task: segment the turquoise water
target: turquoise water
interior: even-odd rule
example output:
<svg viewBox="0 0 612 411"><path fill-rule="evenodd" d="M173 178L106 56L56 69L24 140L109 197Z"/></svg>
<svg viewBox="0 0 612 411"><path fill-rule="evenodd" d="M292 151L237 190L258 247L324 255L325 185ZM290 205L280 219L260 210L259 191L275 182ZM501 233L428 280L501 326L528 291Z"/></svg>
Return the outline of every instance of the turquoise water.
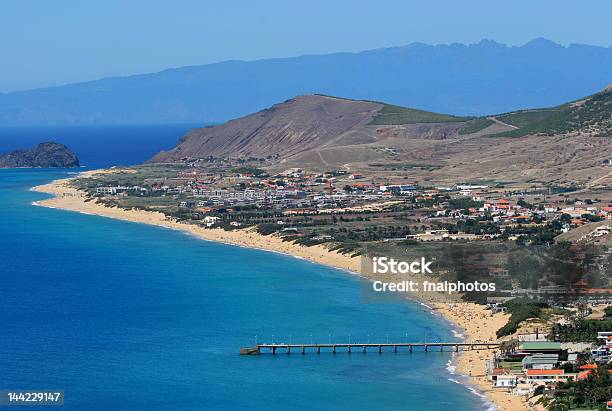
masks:
<svg viewBox="0 0 612 411"><path fill-rule="evenodd" d="M361 304L359 280L350 274L283 255L203 241L176 231L31 205L46 195L29 191L30 187L69 175L72 170L0 170L0 389L63 389L66 410L194 410L198 409L419 410L479 410L487 406L464 386L451 381L446 367L451 353L333 354L238 356L238 348L259 342L338 341L378 341L411 339L432 341L453 339L449 325L416 303Z"/></svg>

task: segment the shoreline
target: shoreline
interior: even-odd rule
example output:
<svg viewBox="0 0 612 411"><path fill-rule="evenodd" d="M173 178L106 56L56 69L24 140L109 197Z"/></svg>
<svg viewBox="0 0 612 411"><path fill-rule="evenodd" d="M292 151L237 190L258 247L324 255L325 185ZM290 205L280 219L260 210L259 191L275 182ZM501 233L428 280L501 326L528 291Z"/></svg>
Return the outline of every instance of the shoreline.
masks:
<svg viewBox="0 0 612 411"><path fill-rule="evenodd" d="M49 198L33 202L34 205L71 211L139 223L150 224L181 231L201 239L237 246L284 254L345 271L359 276L361 261L360 257L352 257L329 250L321 245L306 247L287 242L273 235L264 236L249 228L230 231L226 231L220 228L204 228L188 224L180 223L168 218L161 212L137 210L129 210L106 206L92 201L86 201L84 193L70 186L70 182L74 177L70 177L34 187L30 190L53 195ZM447 370L451 376L450 381L466 385L477 396L485 399L499 410L529 410L526 401L521 397L509 394L505 389L494 389L487 380L484 359L490 356L491 350L463 351L453 356ZM482 306L472 303L449 303L421 304L435 315L439 315L461 331L465 340L480 341L496 340L495 331L507 322L508 314L493 314ZM77 176L86 177L95 174L115 172L107 169L81 172ZM467 381L459 381L452 376L458 376Z"/></svg>

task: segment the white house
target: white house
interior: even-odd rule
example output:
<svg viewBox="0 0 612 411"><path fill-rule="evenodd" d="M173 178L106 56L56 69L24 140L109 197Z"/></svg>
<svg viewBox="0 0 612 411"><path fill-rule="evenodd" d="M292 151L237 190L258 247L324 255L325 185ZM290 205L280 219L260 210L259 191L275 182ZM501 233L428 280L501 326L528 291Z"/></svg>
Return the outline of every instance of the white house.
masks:
<svg viewBox="0 0 612 411"><path fill-rule="evenodd" d="M215 225L220 218L219 217L211 216L205 216L203 220L206 226L207 227L209 228Z"/></svg>
<svg viewBox="0 0 612 411"><path fill-rule="evenodd" d="M495 381L495 387L503 387L512 388L516 386L517 382L517 376L515 375L498 375Z"/></svg>

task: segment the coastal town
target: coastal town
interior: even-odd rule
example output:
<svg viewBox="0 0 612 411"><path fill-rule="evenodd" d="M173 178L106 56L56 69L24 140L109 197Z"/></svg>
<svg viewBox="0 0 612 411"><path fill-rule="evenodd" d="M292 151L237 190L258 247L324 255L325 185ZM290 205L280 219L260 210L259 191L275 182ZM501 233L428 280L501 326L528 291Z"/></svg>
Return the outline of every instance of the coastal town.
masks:
<svg viewBox="0 0 612 411"><path fill-rule="evenodd" d="M460 328L466 342L497 349L460 350L454 361L459 372L502 410L533 409L606 409L611 398L609 336L612 329L610 310L612 283L612 152L605 136L609 134L611 87L580 102L526 112L519 111L486 118L464 118L384 104L319 95L299 96L256 113L215 126L206 126L187 133L173 149L159 153L144 164L89 171L35 189L54 196L37 204L170 228L208 240L283 253L360 275L362 303L369 301L371 290L383 299L416 300ZM406 278L371 271L372 262L383 257L404 263L418 261L432 269L430 273L412 273ZM434 287L412 287L417 282Z"/></svg>
<svg viewBox="0 0 612 411"><path fill-rule="evenodd" d="M304 249L322 247L354 259L375 249L390 252L409 245L413 249L443 245L476 246L478 250L489 250L493 244L507 244L524 249L554 249L561 244L572 244L580 250L570 258L581 259L574 267L584 266L585 250L595 250L597 255L588 262L589 269L571 283L565 277L559 282L526 280L511 267L500 265L486 267L487 277L498 283L501 291L479 302L485 311L478 311L484 322L490 318L500 325L486 338L477 332L467 333L472 338L501 342L499 350L460 354L472 362L465 369L482 368L483 375L474 381L483 389L517 398L524 406L533 409L568 410L562 404L590 404L595 396L598 404L608 406L612 352L612 315L609 271L612 252L612 201L607 190L579 190L575 187L561 187L540 185L522 186L489 182L460 182L450 185L425 184L415 179L391 179L339 170L315 172L294 168L273 172L257 165L266 161L234 162L230 160L206 159L182 164L146 165L91 175L74 180L72 184L94 206L159 212L175 224L199 227L205 231L242 235L257 235ZM550 278L550 274L534 273L535 277ZM438 303L441 312L449 308ZM457 319L460 325L466 314Z"/></svg>
<svg viewBox="0 0 612 411"><path fill-rule="evenodd" d="M331 215L337 219L366 218L388 226L391 220L406 223L391 237L379 236L378 240L387 240L400 237L420 241L463 240L491 240L499 237L517 240L523 237L532 241L535 233L556 235L587 224L601 222L612 217L612 208L607 190L591 198L573 195L574 188L534 184L530 186L514 187L498 183L490 184L460 182L447 186L433 185L404 177L401 181L382 178L367 178L362 174L339 170L311 173L294 167L272 175L252 165L239 166L226 160L220 165L213 159L200 168L201 162L192 162L177 170L170 170L163 176L148 177L154 166L142 167L129 174L112 174L113 178L87 187L95 197L111 203L160 207L178 218L195 221L201 220L208 227L245 227L266 223L276 224L278 229L295 236L334 240L328 234L319 235L311 228L318 226L323 233ZM591 242L610 233L611 225L601 224L584 234L580 241Z"/></svg>

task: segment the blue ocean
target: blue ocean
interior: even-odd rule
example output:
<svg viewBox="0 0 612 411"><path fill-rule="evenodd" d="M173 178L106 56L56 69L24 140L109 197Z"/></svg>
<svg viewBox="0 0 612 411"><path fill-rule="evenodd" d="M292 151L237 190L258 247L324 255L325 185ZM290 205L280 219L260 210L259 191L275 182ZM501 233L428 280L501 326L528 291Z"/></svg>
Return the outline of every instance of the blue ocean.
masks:
<svg viewBox="0 0 612 411"><path fill-rule="evenodd" d="M46 195L30 191L31 187L73 174L76 170L0 169L0 389L65 390L65 406L54 409L83 410L478 410L489 407L480 397L456 381L446 368L452 353L376 353L239 356L239 348L262 342L359 341L414 340L438 341L455 339L450 325L417 303L361 303L359 279L351 274L280 254L208 242L168 229L36 206L32 204ZM94 167L137 163L170 146L192 125L90 128L0 129L0 150L29 146L48 139L63 142L75 150L84 165Z"/></svg>

